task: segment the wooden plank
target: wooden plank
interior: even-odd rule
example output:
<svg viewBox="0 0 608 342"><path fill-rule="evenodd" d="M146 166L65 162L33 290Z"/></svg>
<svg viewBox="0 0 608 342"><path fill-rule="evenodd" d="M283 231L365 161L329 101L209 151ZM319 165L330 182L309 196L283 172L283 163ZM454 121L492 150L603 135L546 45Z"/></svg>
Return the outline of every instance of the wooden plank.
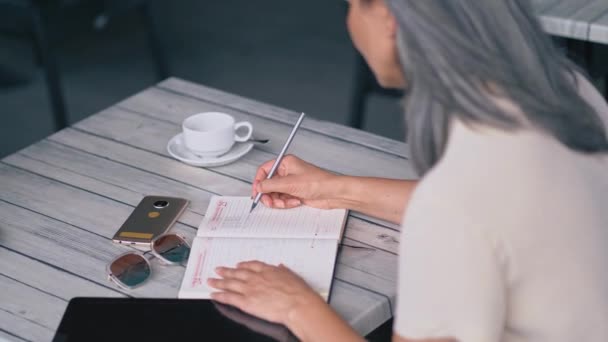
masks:
<svg viewBox="0 0 608 342"><path fill-rule="evenodd" d="M339 311L344 313L345 311L353 307L352 301L343 301L339 299L344 297L341 293L341 287L338 285L334 287L335 299L332 303ZM378 309L379 303L376 305L369 305L369 302L361 302L356 303L356 310L353 310L353 314L357 314L360 315L364 313L368 310L373 310L370 314L379 315L375 313ZM376 295L370 292L359 289L359 293L357 294L357 298L375 298L382 301L386 302L386 299L383 299L381 295ZM52 250L55 248L47 246L43 243L39 243L39 241L36 241L36 245L39 246L39 250L47 251ZM368 315L369 320L368 324L380 324L385 321L385 318L376 322L375 322L373 318ZM17 207L13 207L11 211L18 212L24 210ZM26 234L28 233L23 231L19 229L16 229L16 233ZM15 236L8 236L13 242L21 239L15 239ZM0 201L0 213L6 213L2 209L2 204ZM371 331L361 330L359 331L363 334L369 333ZM70 258L70 255L65 255L65 258ZM380 317L385 317L385 313L381 316L377 316ZM149 284L143 288L150 286ZM97 268L93 266L92 269ZM345 317L349 317L347 314ZM9 207L11 205L6 205Z"/></svg>
<svg viewBox="0 0 608 342"><path fill-rule="evenodd" d="M92 136L76 132L77 137L81 137L79 146L96 146L96 153L104 153L103 158L92 154L50 141L42 141L6 158L4 162L89 191L135 206L144 195L152 193L183 197L191 200L188 212L180 217L179 222L195 227L199 225L205 212L212 194L202 189L195 188L186 183L190 180L181 180L173 181L142 170L113 161L114 153L118 150L130 147ZM346 236L355 240L396 254L398 249L399 232L381 227L352 216L347 223ZM229 188L227 193L218 193L222 195L239 195L232 192L245 183L231 178L225 178L224 183L235 183L234 187ZM150 155L146 151L132 149L129 160L146 160L146 156L135 155ZM248 184L241 191L241 195L250 189ZM90 144L82 144L83 139L90 140ZM69 132L61 135L70 135Z"/></svg>
<svg viewBox="0 0 608 342"><path fill-rule="evenodd" d="M191 208L194 212L190 217L184 217L181 222L197 227L202 219L196 213L204 213L209 203L209 194L193 187L194 183L207 188L211 186L215 193L222 195L247 195L251 185L237 179L225 177L220 181L215 174L208 175L209 171L198 168L193 168L170 159L162 158L144 151L69 129L56 134L51 142L44 142L28 147L19 154L6 158L7 162L32 170L44 169L46 175L58 173L32 161L15 161L22 155L59 167L66 168L78 174L74 175L68 174L56 179L66 181L92 191L92 187L88 185L89 180L76 183L84 174L108 184L106 187L96 186L104 196L115 198L123 202L135 205L142 195L150 192L147 185L152 183L154 191L184 197L191 200ZM399 238L399 231L383 228L360 218L351 216L348 226L347 236L351 238L391 252L396 254ZM157 179L154 175L150 175L155 181L150 182L146 173L140 170L155 171L154 167L160 168L159 173L168 170L181 169L179 173L174 172L169 175L176 183ZM60 142L66 146L55 144L53 148L43 148L54 141ZM133 170L123 164L128 162L137 169ZM119 194L129 189L136 193L128 194ZM183 193L181 189L188 186L192 187ZM119 165L113 165L112 160ZM169 163L173 166L164 166ZM74 146L70 149L67 145ZM206 180L211 177L211 182Z"/></svg>
<svg viewBox="0 0 608 342"><path fill-rule="evenodd" d="M221 181L213 177L214 182L205 181L208 171L204 169L190 167L168 158L163 158L142 150L73 130L67 129L51 137L52 141L71 146L71 150L64 153L53 150L45 150L33 145L20 153L32 158L43 161L48 164L60 166L73 170L78 175L65 175L58 179L73 183L81 178L78 174L86 174L98 180L118 185L114 191L111 184L105 187L97 186L100 193L136 206L136 199L140 198L138 194L118 195L126 189L146 193L145 187L133 189L140 182L147 184L151 182L144 180L145 174L124 170L124 166L107 165L111 160L121 164L129 162L136 169L159 173L179 169L180 173L172 172L169 176L181 185L175 185L165 182L158 182L155 190L170 194L179 194L179 186L199 184L205 187L212 187L215 192L222 195L249 195L250 185L234 178L226 177ZM398 251L399 229L388 229L376 225L380 220L361 219L362 215L351 214L347 227L346 236L358 241L395 253ZM205 212L210 198L203 192L198 192L194 189L181 195L191 200L191 207L196 212ZM33 161L23 161L18 154L5 159L9 163L32 170L44 169L46 174L57 174L43 165L38 165ZM181 222L197 227L201 220L197 213L181 218ZM93 191L89 180L76 183L79 187ZM115 179L103 170L114 170L120 177ZM93 154L89 160L82 152ZM77 157L81 162L75 163ZM48 143L40 142L41 146Z"/></svg>
<svg viewBox="0 0 608 342"><path fill-rule="evenodd" d="M399 157L311 131L307 130L300 130L296 136L290 148L290 152L323 167L342 174L391 177L396 178L417 178L414 170L410 167L411 163ZM181 124L185 118L197 112L212 111L221 111L234 116L237 121L247 120L253 124L255 135L271 139L268 144L257 145L256 149L267 152L266 160L274 158L278 154L291 130L294 121L283 123L270 119L254 116L248 113L195 99L178 95L161 89L152 88L122 102L119 107L166 122L170 125L174 124L171 137L181 131ZM365 163L360 162L365 159Z"/></svg>
<svg viewBox="0 0 608 342"><path fill-rule="evenodd" d="M606 0L571 0L567 1L562 1L544 11L541 16L541 22L546 31L554 35L583 40L588 40L589 34L590 23L594 22L601 15L606 12L608 5Z"/></svg>
<svg viewBox="0 0 608 342"><path fill-rule="evenodd" d="M4 331L0 329L0 341L13 342L26 342L27 340L21 338L10 334L9 333ZM2 315L0 313L0 320L2 319Z"/></svg>
<svg viewBox="0 0 608 342"><path fill-rule="evenodd" d="M90 117L73 126L82 131L93 134L143 150L172 159L166 150L166 143L180 130L177 125L172 124L129 112L114 107ZM208 170L213 172L232 176L250 183L254 176L253 171L262 163L269 159L269 154L254 148L251 152L240 159L238 163L234 163L224 166L216 167ZM50 140L58 141L56 135L49 137ZM187 170L197 169L188 165ZM180 165L177 161L171 165Z"/></svg>
<svg viewBox="0 0 608 342"><path fill-rule="evenodd" d="M25 207L42 214L46 215L96 234L109 241L116 230L133 209L131 205L107 199L96 194L75 188L71 188L55 181L31 174L11 167L0 165L0 180L2 184L0 199ZM392 254L380 250L374 251L370 258L366 258L371 255L366 252L362 254L360 250L344 251L340 255L339 262L343 262L354 268L382 278L396 280L396 270L389 268L396 263L396 257ZM191 241L195 234L195 230L177 223L174 229ZM82 243L75 239L73 248L88 249L78 245ZM120 253L109 253L108 257L116 256ZM104 215L90 215L90 213L104 213ZM58 203L55 198L63 198L62 202ZM366 256L365 260L361 260L360 256ZM356 284L356 280L346 279ZM373 266L376 261L380 267ZM350 240L354 245L359 242ZM125 247L109 244L113 247ZM39 195L42 193L50 195L45 196Z"/></svg>
<svg viewBox="0 0 608 342"><path fill-rule="evenodd" d="M0 248L0 277L4 276L13 279L18 279L23 286L25 291L19 291L19 296L7 298L14 307L18 308L17 312L28 312L27 306L30 300L40 301L40 297L33 297L24 295L32 289L62 299L66 302L76 296L96 296L109 297L124 296L117 292L96 284L34 259L16 253L4 248ZM46 327L42 328L37 324L31 322L31 317L12 317L19 323L14 326L20 329L10 331L14 333L19 333L27 339L50 341L54 327ZM6 293L0 293L0 302L5 303L5 297L11 295ZM53 303L37 302L36 305L47 307ZM57 317L53 317L54 323L58 323ZM28 335L32 332L39 335ZM0 319L4 324L6 321ZM42 314L37 311L36 314Z"/></svg>
<svg viewBox="0 0 608 342"><path fill-rule="evenodd" d="M101 196L95 193L63 183L5 164L0 164L0 179L4 180L0 186L0 199L35 211L104 237L110 239L130 214L134 206ZM188 237L193 238L196 228L177 223L172 230ZM92 178L89 182L96 182Z"/></svg>
<svg viewBox="0 0 608 342"><path fill-rule="evenodd" d="M166 142L180 130L179 126L170 122L153 120L153 118L114 107L101 112L78 123L75 127L79 130L125 144L137 149L145 150L167 158L171 158L166 151ZM399 178L399 175L408 175L410 164L406 161L398 164L384 163L376 160L361 162L360 157L350 161L343 158L331 158L323 157L326 159L316 164L322 167L338 173L395 178ZM241 158L238 162L223 166L207 169L213 172L232 177L250 183L259 165L268 160L274 158L275 154L262 151L258 148L254 148L250 153ZM390 228L396 230L400 229L398 225L379 220L359 213L354 213L353 215ZM309 151L308 154L300 155L305 159L319 161L314 159L314 155L319 155L318 151ZM49 138L54 141L59 141L62 131ZM198 169L192 167L186 166L186 169ZM344 154L353 155L348 150ZM166 173L173 170L165 169Z"/></svg>
<svg viewBox="0 0 608 342"><path fill-rule="evenodd" d="M150 142L151 137L160 140L169 140L172 134L166 132L177 129L170 124L162 122L155 122L149 123L150 119L135 113L130 113L114 108L94 116L83 121L78 125L78 130L103 137L111 140L125 144L135 149L144 150L167 158L171 158L166 151L164 144L159 145L155 142ZM226 166L207 169L208 171L238 179L245 182L250 183L258 166L265 161L275 156L256 149L252 151L237 162ZM168 174L169 178L178 169L180 176L190 172L190 180L198 176L194 173L203 174L202 171L192 171L204 169L187 166L174 161L174 163L163 163L164 169L157 174ZM399 225L390 223L361 214L355 212L356 216L375 223L380 224L395 230L400 230ZM379 176L389 177L392 175L386 175L390 170L393 175L401 172L402 168L391 168L377 171ZM48 139L68 144L60 140L65 132L71 129L67 129L52 136ZM150 160L143 164L151 165L156 164L160 158L150 156ZM361 168L371 169L370 165L366 163ZM334 160L329 162L333 165L341 163ZM78 142L70 144L78 147ZM241 194L250 194L248 190ZM365 175L365 170L359 172ZM331 166L325 167L331 170ZM210 183L204 182L205 186ZM345 163L344 167L349 168ZM141 131L136 133L137 129Z"/></svg>
<svg viewBox="0 0 608 342"><path fill-rule="evenodd" d="M592 22L590 26L589 41L597 43L608 44L608 8L607 7L605 14L593 22ZM606 6L608 7L608 1Z"/></svg>
<svg viewBox="0 0 608 342"><path fill-rule="evenodd" d="M133 207L81 190L4 165L0 165L0 221L3 225L4 246L61 268L104 286L115 287L106 278L106 265L117 256L127 251L134 251L133 248L112 243L111 237L133 209ZM184 271L184 267L162 267L162 272L153 270L150 284L131 291L116 290L121 293L129 293L135 296L158 297L169 296L175 297ZM173 229L191 241L196 231L177 223ZM35 213L53 218L56 222L37 217ZM153 268L159 271L160 264L153 260ZM15 206L29 209L16 210Z"/></svg>
<svg viewBox="0 0 608 342"><path fill-rule="evenodd" d="M157 85L157 87L193 97L204 101L221 105L252 114L261 117L288 124L293 124L299 113L228 93L215 89L176 78L170 78ZM314 113L310 113L309 118L304 121L302 127L303 129L321 133L327 136L337 138L398 156L405 156L408 154L407 145L404 143L338 124L316 119Z"/></svg>
<svg viewBox="0 0 608 342"><path fill-rule="evenodd" d="M142 144L132 145L118 142L84 132L68 128L48 137L49 141L65 145L71 148L74 152L79 151L105 159L143 171L142 175L146 173L159 176L196 189L203 189L211 193L229 195L239 195L250 194L251 188L251 183L238 178L231 174L227 174L217 171L221 168L208 169L193 167L182 163L169 157L163 149L159 150L151 149ZM246 171L238 169L233 173L239 175ZM71 162L70 167L75 163ZM120 178L113 178L113 181Z"/></svg>
<svg viewBox="0 0 608 342"><path fill-rule="evenodd" d="M10 278L0 275L0 308L0 312L15 316L21 319L11 319L15 322L19 322L19 325L10 327L3 328L3 330L14 329L9 331L18 336L28 339L36 339L41 340L48 337L56 328L67 305L66 301L39 291ZM41 335L35 336L30 335L30 329L34 330L35 333ZM40 328L36 329L37 324Z"/></svg>
<svg viewBox="0 0 608 342"><path fill-rule="evenodd" d="M398 233L396 232L372 225L364 221L350 218L345 234L347 238L355 239L357 243L361 241L365 242L367 247L372 246L397 254L398 242ZM28 159L20 160L19 153L8 158L6 162L38 172L43 172L47 175L50 173L54 175L62 170L51 170L48 165L35 163L31 163ZM89 191L95 192L99 189L105 189L104 183L97 181L91 179L88 183ZM122 202L135 206L139 200L138 198L129 200L121 193L114 192L113 195ZM42 158L46 155L52 159L61 156L53 153L49 148L38 151L34 156ZM119 188L126 192L125 188L132 180L127 178L121 182ZM356 250L351 258L357 259L361 251L365 256L370 251L362 250ZM80 179L68 172L64 172L65 176L60 178L68 178L72 181ZM21 153L35 153L37 150L31 147ZM100 170L104 169L105 164L99 164L93 163L94 166L98 166ZM389 265L392 263L384 260L379 262L383 265ZM75 184L71 183L79 188L83 184L77 183ZM386 273L395 273L387 269ZM121 169L115 171L123 174ZM363 266L360 262L355 261L358 265ZM60 161L64 159L57 159Z"/></svg>
<svg viewBox="0 0 608 342"><path fill-rule="evenodd" d="M360 219L356 217L350 216L348 219L344 236L348 238L375 248L397 255L399 248L400 232L376 225Z"/></svg>
<svg viewBox="0 0 608 342"><path fill-rule="evenodd" d="M72 189L62 184L9 167L0 165L1 198L22 206L26 205L31 209L67 223L47 222L43 224L35 220L51 220L43 216L31 218L32 213L0 201L0 222L11 234L5 239L14 245L9 247L33 255L42 260L50 260L52 264L66 263L63 267L76 274L80 274L98 283L103 282L105 264L120 252L116 249L124 251L126 247L112 244L109 239L116 226L116 217L123 216L118 221L124 220L125 212L133 208L119 202L109 200L82 190ZM345 264L350 267L338 267L338 276L351 283L362 286L367 282L372 291L394 293L395 273L391 266L396 266L396 259L394 255L378 250L364 254L359 250L347 251L343 250L338 259L339 265ZM129 293L136 296L158 297L175 296L183 274L183 267L168 267L159 272L153 272L152 281L146 285ZM103 213L103 215L91 215L88 219L79 215L74 215L73 207L77 207L79 211L89 213ZM64 203L49 200L43 194L49 197L66 199ZM60 246L43 246L52 242ZM350 244L357 244L356 241L345 239ZM50 224L52 228L40 229ZM82 228L75 228L68 223Z"/></svg>
<svg viewBox="0 0 608 342"><path fill-rule="evenodd" d="M43 141L6 158L4 162L45 176L119 201L135 207L145 195L161 195L181 197L192 200L186 211L180 217L178 221L194 228L198 227L206 210L210 198L214 194L198 188L178 182L98 157L48 141Z"/></svg>
<svg viewBox="0 0 608 342"><path fill-rule="evenodd" d="M26 285L38 290L45 292L62 299L68 301L76 295L80 296L95 297L114 297L123 295L116 291L71 274L38 260L27 257L7 249L0 247L0 274L18 280Z"/></svg>
<svg viewBox="0 0 608 342"><path fill-rule="evenodd" d="M2 242L3 246L20 252L35 260L43 261L66 273L66 277L71 275L93 283L95 285L88 285L84 282L82 287L73 287L68 289L70 297L83 296L95 290L93 286L106 288L108 296L119 297L128 294L133 296L150 297L175 297L177 290L177 284L183 275L184 267L163 267L156 261L152 261L153 268L151 280L147 285L132 291L123 290L107 280L106 265L117 256L133 249L113 244L110 240L45 216L10 204L6 202L0 201L0 212L4 216L0 221L4 225L6 240ZM24 220L19 223L16 219Z"/></svg>
<svg viewBox="0 0 608 342"><path fill-rule="evenodd" d="M163 106L166 101L146 101L141 97L145 112L138 114L115 108L108 110L110 116L97 115L83 122L76 130L70 129L52 136L50 141L43 142L5 160L5 165L0 164L0 222L9 232L9 246L38 260L45 260L70 274L76 274L108 291L114 290L105 286L105 264L118 254L113 249L126 250L130 248L113 244L108 240L148 189L155 188L173 194L180 191L184 197L195 196L196 201L182 221L188 225L178 224L175 229L191 238L212 193L225 194L231 191L248 193L253 172L261 162L274 157L279 146L274 144L282 136L275 136L272 143L254 151L237 163L211 170L188 167L167 157L165 146L170 130L178 131L181 119L167 118ZM390 317L395 295L398 231L379 227L365 220L350 217L346 237L337 260L336 281L332 295L332 305L364 335ZM372 167L358 165L359 158L344 160L343 156L350 156L359 151L366 155L370 153L367 143L352 149L345 148L344 138L332 139L310 128L307 138L321 143L320 148L337 151L335 160L328 158L323 161L328 169L336 168L339 173L365 172ZM154 272L152 282L131 292L116 291L117 296L126 293L136 296L175 296L183 273L183 267L162 268L161 272ZM294 113L287 113L278 124L266 116L256 113L256 127L263 127L271 132L283 132L291 124L290 116ZM371 153L374 162L378 160L382 168L375 166L374 170L393 172L400 162L407 167L409 163L393 155L389 153ZM185 102L194 109L205 104L210 110L219 106L190 98L180 100L181 96L171 95L171 104L177 106ZM252 118L241 111L246 109L237 106L235 115ZM319 153L313 149L303 149L303 153L313 156ZM370 250L370 245L381 249ZM348 165L343 171L338 168Z"/></svg>
<svg viewBox="0 0 608 342"><path fill-rule="evenodd" d="M361 292L359 288L339 280L334 280L333 287L340 289L332 292L330 303L335 308L339 315L343 317L351 315L350 324L356 331L365 336L371 332L384 322L389 320L392 316L391 308L387 299L380 295L366 291L365 296L361 296ZM361 307L367 308L366 310L358 311ZM338 302L342 305L334 305L334 302Z"/></svg>
<svg viewBox="0 0 608 342"><path fill-rule="evenodd" d="M397 275L397 265L398 259L395 255L376 249L374 250L354 248L342 246L339 253L335 273L336 278L342 280L385 296L390 302L393 308L395 306ZM346 237L342 243L354 246L366 246Z"/></svg>
<svg viewBox="0 0 608 342"><path fill-rule="evenodd" d="M0 310L0 342L4 337L8 341L50 341L54 335L54 329L50 329L30 321L24 318L7 311ZM6 330L6 333L1 332ZM14 337L15 335L19 337Z"/></svg>

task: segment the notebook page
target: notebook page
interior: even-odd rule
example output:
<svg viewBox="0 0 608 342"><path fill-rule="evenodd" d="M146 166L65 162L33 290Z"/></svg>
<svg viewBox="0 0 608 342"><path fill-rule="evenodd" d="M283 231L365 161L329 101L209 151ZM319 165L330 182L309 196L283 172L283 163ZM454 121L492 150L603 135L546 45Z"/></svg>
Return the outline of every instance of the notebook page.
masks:
<svg viewBox="0 0 608 342"><path fill-rule="evenodd" d="M241 237L264 238L290 238L329 239L340 240L346 219L346 210L341 209L331 210L324 210L303 206L291 209L271 209L259 204L254 211L250 213L252 201L249 197L214 196L211 200L204 219L198 229L197 236L216 237Z"/></svg>
<svg viewBox="0 0 608 342"><path fill-rule="evenodd" d="M194 241L186 270L179 293L178 298L209 298L211 292L217 291L207 285L206 280L210 277L219 277L214 271L216 267L221 266L234 267L237 263L242 261L257 260L274 265L282 263L300 276L320 295L327 299L331 285L337 250L337 244L336 240L294 239L251 239L229 238L212 238L196 237Z"/></svg>

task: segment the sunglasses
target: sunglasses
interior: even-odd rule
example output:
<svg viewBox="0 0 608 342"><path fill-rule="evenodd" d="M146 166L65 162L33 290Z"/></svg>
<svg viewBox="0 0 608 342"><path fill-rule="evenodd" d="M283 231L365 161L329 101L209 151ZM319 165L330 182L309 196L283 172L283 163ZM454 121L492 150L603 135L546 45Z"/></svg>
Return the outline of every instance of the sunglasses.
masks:
<svg viewBox="0 0 608 342"><path fill-rule="evenodd" d="M149 259L144 253L132 252L127 252L117 257L107 265L108 280L115 282L120 287L128 290L133 289L143 284L150 278L151 272L151 265ZM175 234L165 234L158 237L151 241L150 246L152 255L160 260L164 265L181 265L187 260L190 252L190 246L183 237Z"/></svg>

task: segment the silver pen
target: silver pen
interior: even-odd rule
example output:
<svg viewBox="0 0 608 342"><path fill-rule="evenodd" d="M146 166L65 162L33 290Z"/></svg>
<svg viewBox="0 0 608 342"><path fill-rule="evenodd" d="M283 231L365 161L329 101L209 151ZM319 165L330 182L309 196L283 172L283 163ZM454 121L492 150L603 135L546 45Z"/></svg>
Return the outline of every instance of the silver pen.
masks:
<svg viewBox="0 0 608 342"><path fill-rule="evenodd" d="M268 174L266 179L272 178L277 169L281 162L296 133L302 122L305 116L305 113L301 113L300 117L293 128L282 149L276 159L269 173ZM263 195L260 191L256 196L251 206L250 213L252 212L259 202L262 195Z"/></svg>

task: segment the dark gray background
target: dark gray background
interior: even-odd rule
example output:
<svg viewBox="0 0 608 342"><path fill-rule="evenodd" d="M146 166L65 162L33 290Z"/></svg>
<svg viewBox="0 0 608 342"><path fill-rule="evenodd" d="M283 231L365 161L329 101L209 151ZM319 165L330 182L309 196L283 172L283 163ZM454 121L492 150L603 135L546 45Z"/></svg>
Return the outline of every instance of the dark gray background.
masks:
<svg viewBox="0 0 608 342"><path fill-rule="evenodd" d="M290 1L268 0L260 1L226 0L216 1L180 0L153 2L160 32L170 64L170 71L172 75L298 111L304 111L311 116L340 123L346 123L355 56L345 25L345 2L322 0ZM141 20L137 13L126 14L112 22L101 32L94 31L85 11L75 10L54 18L53 24L59 26L70 24L69 34L60 36L56 46L71 122L75 122L155 83L154 70ZM30 78L30 82L22 87L0 89L0 158L52 134L51 115L42 70L34 61L30 42L27 36L0 32L0 65L16 70ZM392 138L401 139L401 116L396 99L373 96L369 104L366 129ZM0 21L17 21L12 27L25 27L28 22L10 14L0 6Z"/></svg>
<svg viewBox="0 0 608 342"><path fill-rule="evenodd" d="M171 75L298 111L305 111L309 116L340 123L348 123L350 97L353 89L355 52L346 30L346 1L308 0L304 1L266 0L251 1L239 0L204 1L200 0L150 0L169 62ZM86 4L53 13L50 24L52 32L68 32L56 36L55 49L59 63L71 122L76 122L155 83L156 78L143 24L139 13L127 13L109 22L108 27L101 31L93 31L93 15L97 13L95 7L102 0L50 0L46 3L68 2ZM41 67L35 63L31 41L26 33L29 23L26 16L2 4L8 0L0 0L0 66L19 73L29 80L20 87L0 88L0 158L47 136L52 133L51 111ZM402 139L402 117L397 99L374 95L368 101L364 129L395 139ZM596 50L595 61L608 61L608 47ZM595 63L607 68L605 63Z"/></svg>

